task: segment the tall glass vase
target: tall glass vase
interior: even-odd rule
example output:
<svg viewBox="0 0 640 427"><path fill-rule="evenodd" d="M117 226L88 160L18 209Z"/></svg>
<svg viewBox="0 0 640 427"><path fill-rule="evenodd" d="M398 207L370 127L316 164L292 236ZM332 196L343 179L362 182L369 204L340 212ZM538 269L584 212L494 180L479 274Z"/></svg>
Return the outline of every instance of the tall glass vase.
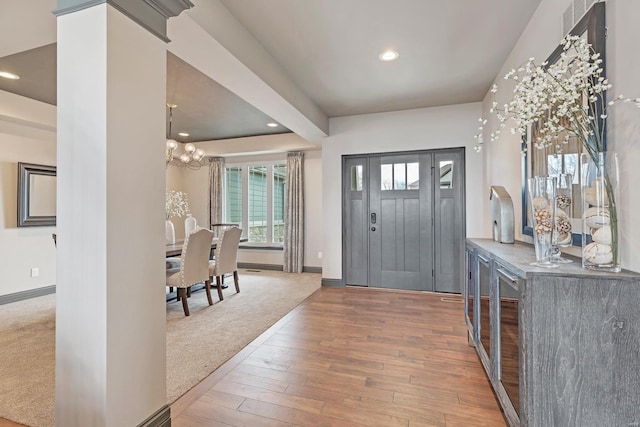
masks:
<svg viewBox="0 0 640 427"><path fill-rule="evenodd" d="M554 262L561 263L570 263L574 261L563 257L559 247L567 247L572 245L572 223L571 223L573 203L572 187L573 175L568 173L556 174L557 184L555 199L555 229L553 235L553 253L552 258Z"/></svg>
<svg viewBox="0 0 640 427"><path fill-rule="evenodd" d="M617 153L611 151L599 153L585 153L581 155L581 186L583 205L582 264L584 268L613 272L621 272L619 244L620 231L619 226L619 166Z"/></svg>
<svg viewBox="0 0 640 427"><path fill-rule="evenodd" d="M532 210L533 226L533 235L535 248L536 260L532 265L551 268L557 267L557 263L552 260L554 244L553 237L555 230L555 218L557 177L533 177L528 180L528 189L530 205Z"/></svg>

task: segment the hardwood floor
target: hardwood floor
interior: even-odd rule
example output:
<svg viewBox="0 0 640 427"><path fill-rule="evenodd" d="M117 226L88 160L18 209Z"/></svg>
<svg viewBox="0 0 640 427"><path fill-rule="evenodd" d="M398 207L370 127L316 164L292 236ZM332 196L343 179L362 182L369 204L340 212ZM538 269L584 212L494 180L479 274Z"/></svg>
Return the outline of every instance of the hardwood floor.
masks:
<svg viewBox="0 0 640 427"><path fill-rule="evenodd" d="M468 346L461 297L430 293L353 288L340 289L322 288L173 404L171 410L173 427L262 426L406 426L415 427L438 426L493 427L506 426L503 417L474 349ZM18 425L0 420L0 427L13 427Z"/></svg>
<svg viewBox="0 0 640 427"><path fill-rule="evenodd" d="M197 386L172 404L172 425L176 427L221 426L467 426L504 426L505 422L474 349L468 346L461 297L448 295L415 292L352 288L341 289L323 288L289 314Z"/></svg>

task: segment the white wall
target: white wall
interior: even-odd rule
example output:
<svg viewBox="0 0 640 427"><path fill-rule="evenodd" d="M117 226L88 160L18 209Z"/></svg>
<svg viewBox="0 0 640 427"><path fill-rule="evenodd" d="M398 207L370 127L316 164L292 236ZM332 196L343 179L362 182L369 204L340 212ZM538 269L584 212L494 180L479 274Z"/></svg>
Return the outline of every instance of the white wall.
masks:
<svg viewBox="0 0 640 427"><path fill-rule="evenodd" d="M640 271L640 214L640 192L636 186L640 181L640 110L629 104L618 104L611 112L608 131L608 149L621 153L620 158L621 178L619 219L621 263L623 267L635 271ZM607 74L613 86L611 97L622 93L627 96L640 97L640 79L638 75L640 68L640 60L638 46L640 39L640 29L637 18L640 14L640 2L628 0L608 0L607 5L607 23L608 31L607 54Z"/></svg>
<svg viewBox="0 0 640 427"><path fill-rule="evenodd" d="M323 208L322 151L310 151L305 153L304 173L305 209L305 233L304 266L322 267L322 259L318 257L318 252L323 252Z"/></svg>
<svg viewBox="0 0 640 427"><path fill-rule="evenodd" d="M480 179L483 175L482 156L473 151L474 137L481 112L481 103L472 103L459 105L335 118L330 119L330 135L323 143L322 175L323 179L323 278L342 279L342 263L341 160L342 155L422 150L455 147L465 147L466 181L466 226L467 236L477 237L482 235L482 225L485 220L482 207L488 197L488 192Z"/></svg>
<svg viewBox="0 0 640 427"><path fill-rule="evenodd" d="M165 174L163 159L166 112L166 43L111 6L104 3L58 17L57 97L58 223L56 318L56 425L112 426L135 426L166 404L166 308L163 237Z"/></svg>
<svg viewBox="0 0 640 427"><path fill-rule="evenodd" d="M304 266L321 267L322 261L318 256L318 252L322 251L322 158L320 150L305 151L304 170L305 192L305 247ZM171 165L167 170L167 188L185 191L188 196L190 209L198 224L205 227L209 226L209 169L207 164L199 170L180 169ZM239 250L238 261L247 263L283 265L283 251L249 249L251 250ZM275 147L284 144L289 147L292 140L299 140L297 136L289 134L247 138L246 141L251 148L246 148L254 153L262 138L262 149L270 152L280 148ZM279 160L286 161L286 152L255 155L243 155L225 156L225 163L229 164ZM215 156L232 151L238 153L240 149L231 147L234 140L214 141L198 144L202 148L206 149L207 155ZM176 232L176 240L184 237L184 222L182 218L174 220ZM223 153L216 153L216 144Z"/></svg>
<svg viewBox="0 0 640 427"><path fill-rule="evenodd" d="M620 157L621 182L620 245L622 267L640 272L640 260L637 256L640 251L640 217L636 213L640 207L640 192L632 190L635 183L640 182L640 148L638 144L640 137L640 111L630 104L620 104L612 109L608 129L608 149L623 153ZM640 81L637 76L640 63L637 46L640 36L636 18L640 15L640 1L610 0L606 2L606 18L608 31L606 65L608 78L613 85L611 97L620 93L634 97L640 96ZM485 129L483 154L487 165L485 179L486 185L500 185L505 187L512 197L516 214L516 240L531 241L529 237L521 234L522 227L520 214L521 210L521 169L520 138L505 131L497 141L491 142L488 133L497 126L493 119ZM512 68L517 67L531 57L543 61L561 41L560 16L568 5L569 1L543 0L496 78L496 84L505 86L502 76ZM489 110L492 99L489 92L483 101L483 116L492 119ZM503 104L510 91L499 91L498 103ZM573 247L568 252L579 256L581 248ZM484 229L486 234L489 227L486 223ZM489 215L487 205L484 214Z"/></svg>
<svg viewBox="0 0 640 427"><path fill-rule="evenodd" d="M56 110L54 106L29 99L8 92L0 91L0 269L2 276L0 283L0 295L4 295L52 285L56 283L56 251L51 235L55 231L55 227L37 227L17 228L17 162L23 162L48 165L56 165ZM30 278L30 270L35 267L39 269L39 277Z"/></svg>

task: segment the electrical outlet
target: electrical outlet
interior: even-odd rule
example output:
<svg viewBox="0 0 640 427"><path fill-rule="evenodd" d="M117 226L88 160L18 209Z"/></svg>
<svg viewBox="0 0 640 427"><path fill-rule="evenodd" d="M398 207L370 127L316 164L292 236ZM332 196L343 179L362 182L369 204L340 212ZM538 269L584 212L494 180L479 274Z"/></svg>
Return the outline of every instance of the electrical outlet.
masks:
<svg viewBox="0 0 640 427"><path fill-rule="evenodd" d="M39 275L39 268L31 268L30 273L31 277L38 277Z"/></svg>
<svg viewBox="0 0 640 427"><path fill-rule="evenodd" d="M317 254L317 258L320 259L322 259L323 255L321 251L320 250Z"/></svg>

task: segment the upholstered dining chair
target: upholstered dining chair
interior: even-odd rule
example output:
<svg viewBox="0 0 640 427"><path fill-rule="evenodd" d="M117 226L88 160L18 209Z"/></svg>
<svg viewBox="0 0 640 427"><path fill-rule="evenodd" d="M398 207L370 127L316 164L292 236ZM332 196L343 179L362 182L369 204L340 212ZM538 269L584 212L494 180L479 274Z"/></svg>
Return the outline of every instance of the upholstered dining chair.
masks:
<svg viewBox="0 0 640 427"><path fill-rule="evenodd" d="M222 292L222 277L226 274L233 274L236 291L238 293L240 292L237 268L237 253L242 231L237 225L224 230L221 235L219 242L216 246L214 259L209 262L209 274L210 278L216 277L216 286L219 298L222 302L224 298Z"/></svg>
<svg viewBox="0 0 640 427"><path fill-rule="evenodd" d="M231 227L239 227L239 223L217 223L215 224L211 224L211 229L214 233L214 238L220 237L225 230ZM228 287L225 283L225 275L221 276L222 289L226 289ZM211 261L215 260L215 251L211 257Z"/></svg>
<svg viewBox="0 0 640 427"><path fill-rule="evenodd" d="M216 224L211 224L211 228L214 233L215 236L221 236L222 232L231 227L239 227L239 224L235 223L214 223Z"/></svg>
<svg viewBox="0 0 640 427"><path fill-rule="evenodd" d="M171 268L166 270L166 286L171 287L176 287L179 299L181 299L185 316L190 316L187 299L187 291L192 285L203 282L205 283L205 289L209 305L213 304L210 291L209 262L209 255L213 237L213 233L209 230L205 229L201 229L186 236L184 241L180 264L179 268Z"/></svg>

